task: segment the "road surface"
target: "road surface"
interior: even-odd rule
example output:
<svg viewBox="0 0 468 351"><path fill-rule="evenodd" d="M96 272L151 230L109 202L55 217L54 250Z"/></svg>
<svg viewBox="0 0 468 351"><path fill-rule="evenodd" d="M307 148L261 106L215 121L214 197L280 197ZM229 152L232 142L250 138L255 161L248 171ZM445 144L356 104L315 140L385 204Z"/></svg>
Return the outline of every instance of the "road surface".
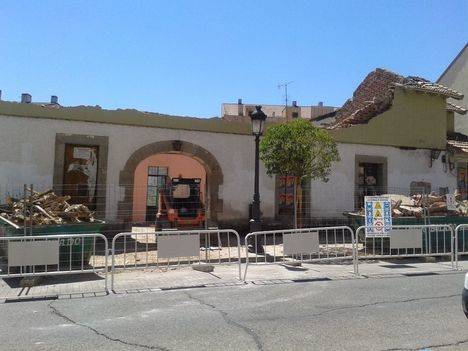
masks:
<svg viewBox="0 0 468 351"><path fill-rule="evenodd" d="M461 310L460 294L463 283L463 273L439 275L295 283L194 289L115 295L101 297L12 303L0 304L0 350L254 350L468 350L468 322Z"/></svg>

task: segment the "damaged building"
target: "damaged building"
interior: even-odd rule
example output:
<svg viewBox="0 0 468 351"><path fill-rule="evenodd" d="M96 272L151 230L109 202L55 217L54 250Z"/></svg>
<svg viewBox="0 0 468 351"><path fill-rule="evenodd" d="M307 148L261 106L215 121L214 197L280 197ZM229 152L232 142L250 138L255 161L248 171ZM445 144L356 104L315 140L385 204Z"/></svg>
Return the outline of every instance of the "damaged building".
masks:
<svg viewBox="0 0 468 351"><path fill-rule="evenodd" d="M226 118L205 119L165 115L131 110L107 110L97 107L65 107L58 104L56 96L51 103L35 103L30 95L22 102L0 101L0 198L20 192L24 184L33 184L36 191L51 189L59 196L70 196L70 203L83 203L93 211L96 218L118 223L152 222L157 209L157 193L168 177L186 177L199 179L203 206L208 225L247 227L254 180L254 142L249 121L230 120ZM362 205L364 196L388 193L409 194L422 191L439 193L454 192L457 188L456 159L468 151L468 143L461 137L455 142L446 135L455 135L454 113L464 115L467 110L446 99L460 100L464 96L455 90L417 77L404 77L383 69L377 69L369 74L354 92L353 97L338 109L327 107L322 116L310 118L311 123L327 128L338 144L341 161L333 165L328 183L314 181L304 185L303 218L314 220L321 218L342 217L343 212L352 211ZM268 177L261 166L260 175L261 208L266 223L288 217L292 212L292 187L288 179Z"/></svg>
<svg viewBox="0 0 468 351"><path fill-rule="evenodd" d="M391 193L407 195L424 192L446 193L456 191L458 187L455 167L456 159L466 152L459 148L455 148L450 138L455 133L454 124L454 113L465 115L467 110L446 100L450 99L461 100L464 96L455 90L419 77L405 77L384 69L377 69L368 75L357 88L350 99L339 109L316 119L339 143L341 161L334 166L328 183L312 182L310 190L311 197L310 206L311 215L317 217L337 216L350 208L359 209L363 204L364 196Z"/></svg>

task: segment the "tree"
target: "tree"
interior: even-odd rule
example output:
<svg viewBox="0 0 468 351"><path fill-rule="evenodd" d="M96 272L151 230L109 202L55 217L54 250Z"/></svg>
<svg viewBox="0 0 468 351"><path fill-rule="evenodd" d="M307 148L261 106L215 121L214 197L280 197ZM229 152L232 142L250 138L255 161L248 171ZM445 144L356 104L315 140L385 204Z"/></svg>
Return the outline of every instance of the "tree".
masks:
<svg viewBox="0 0 468 351"><path fill-rule="evenodd" d="M302 119L296 119L290 122L275 125L268 128L260 143L260 158L264 163L268 176L276 175L289 176L294 176L294 223L297 228L297 217L298 205L301 206L298 200L302 197L302 190L300 184L302 180L321 180L326 182L331 171L331 164L340 160L336 143L326 130L321 128L316 127L309 121Z"/></svg>

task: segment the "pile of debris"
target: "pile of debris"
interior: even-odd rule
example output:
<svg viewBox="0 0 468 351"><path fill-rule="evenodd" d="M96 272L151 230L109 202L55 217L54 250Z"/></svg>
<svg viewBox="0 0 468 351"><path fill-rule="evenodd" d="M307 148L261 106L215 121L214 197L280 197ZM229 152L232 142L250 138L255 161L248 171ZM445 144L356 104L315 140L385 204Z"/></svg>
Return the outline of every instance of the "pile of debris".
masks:
<svg viewBox="0 0 468 351"><path fill-rule="evenodd" d="M31 196L27 196L26 199L16 199L8 197L5 204L0 206L0 222L6 223L16 228L24 225L28 226L53 225L72 223L91 222L96 222L94 215L87 206L80 204L69 204L70 196L58 196L51 190L39 193L34 191Z"/></svg>
<svg viewBox="0 0 468 351"><path fill-rule="evenodd" d="M456 211L451 211L447 209L446 195L436 195L434 192L428 195L418 194L413 195L410 197L397 194L385 194L380 196L389 198L391 200L392 210L392 217L396 218L401 217L412 217L421 218L424 216L468 216L468 200L461 201L460 197L455 193L456 205ZM364 217L365 213L364 208L363 208L357 213L348 213L347 215Z"/></svg>

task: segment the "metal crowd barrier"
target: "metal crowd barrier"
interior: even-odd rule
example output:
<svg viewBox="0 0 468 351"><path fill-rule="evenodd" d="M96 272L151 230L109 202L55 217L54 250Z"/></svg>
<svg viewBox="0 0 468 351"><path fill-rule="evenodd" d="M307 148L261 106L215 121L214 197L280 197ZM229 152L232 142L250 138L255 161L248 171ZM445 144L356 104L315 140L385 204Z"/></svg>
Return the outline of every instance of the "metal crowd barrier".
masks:
<svg viewBox="0 0 468 351"><path fill-rule="evenodd" d="M154 232L126 232L117 234L112 240L111 289L114 290L114 277L116 270L139 269L154 267L160 268L174 266L185 266L205 263L209 264L238 263L239 279L241 280L241 255L239 234L235 230L225 229L213 229L211 230L166 230Z"/></svg>
<svg viewBox="0 0 468 351"><path fill-rule="evenodd" d="M455 243L456 257L455 257L458 263L458 256L461 255L468 255L468 224L459 224L455 229L455 236L456 238Z"/></svg>
<svg viewBox="0 0 468 351"><path fill-rule="evenodd" d="M450 257L452 269L456 269L458 265L455 243L457 242L456 231L448 224L434 225L394 225L388 235L378 235L366 236L365 233L366 226L361 226L356 230L357 250L356 260L363 259L394 258L425 257L427 256L438 257L445 256Z"/></svg>
<svg viewBox="0 0 468 351"><path fill-rule="evenodd" d="M0 237L0 278L28 277L91 273L103 272L105 279L105 288L107 292L108 252L108 241L104 235L96 233L89 234L68 234L24 236ZM97 252L101 257L104 256L104 260L97 258Z"/></svg>
<svg viewBox="0 0 468 351"><path fill-rule="evenodd" d="M347 226L338 226L334 227L324 227L266 231L262 231L249 233L245 239L246 264L244 274L244 282L246 278L249 264L284 264L288 262L308 262L347 259L352 259L354 272L358 272L356 253L356 243L353 230ZM261 247L264 252L258 252ZM249 245L251 249L249 255Z"/></svg>

